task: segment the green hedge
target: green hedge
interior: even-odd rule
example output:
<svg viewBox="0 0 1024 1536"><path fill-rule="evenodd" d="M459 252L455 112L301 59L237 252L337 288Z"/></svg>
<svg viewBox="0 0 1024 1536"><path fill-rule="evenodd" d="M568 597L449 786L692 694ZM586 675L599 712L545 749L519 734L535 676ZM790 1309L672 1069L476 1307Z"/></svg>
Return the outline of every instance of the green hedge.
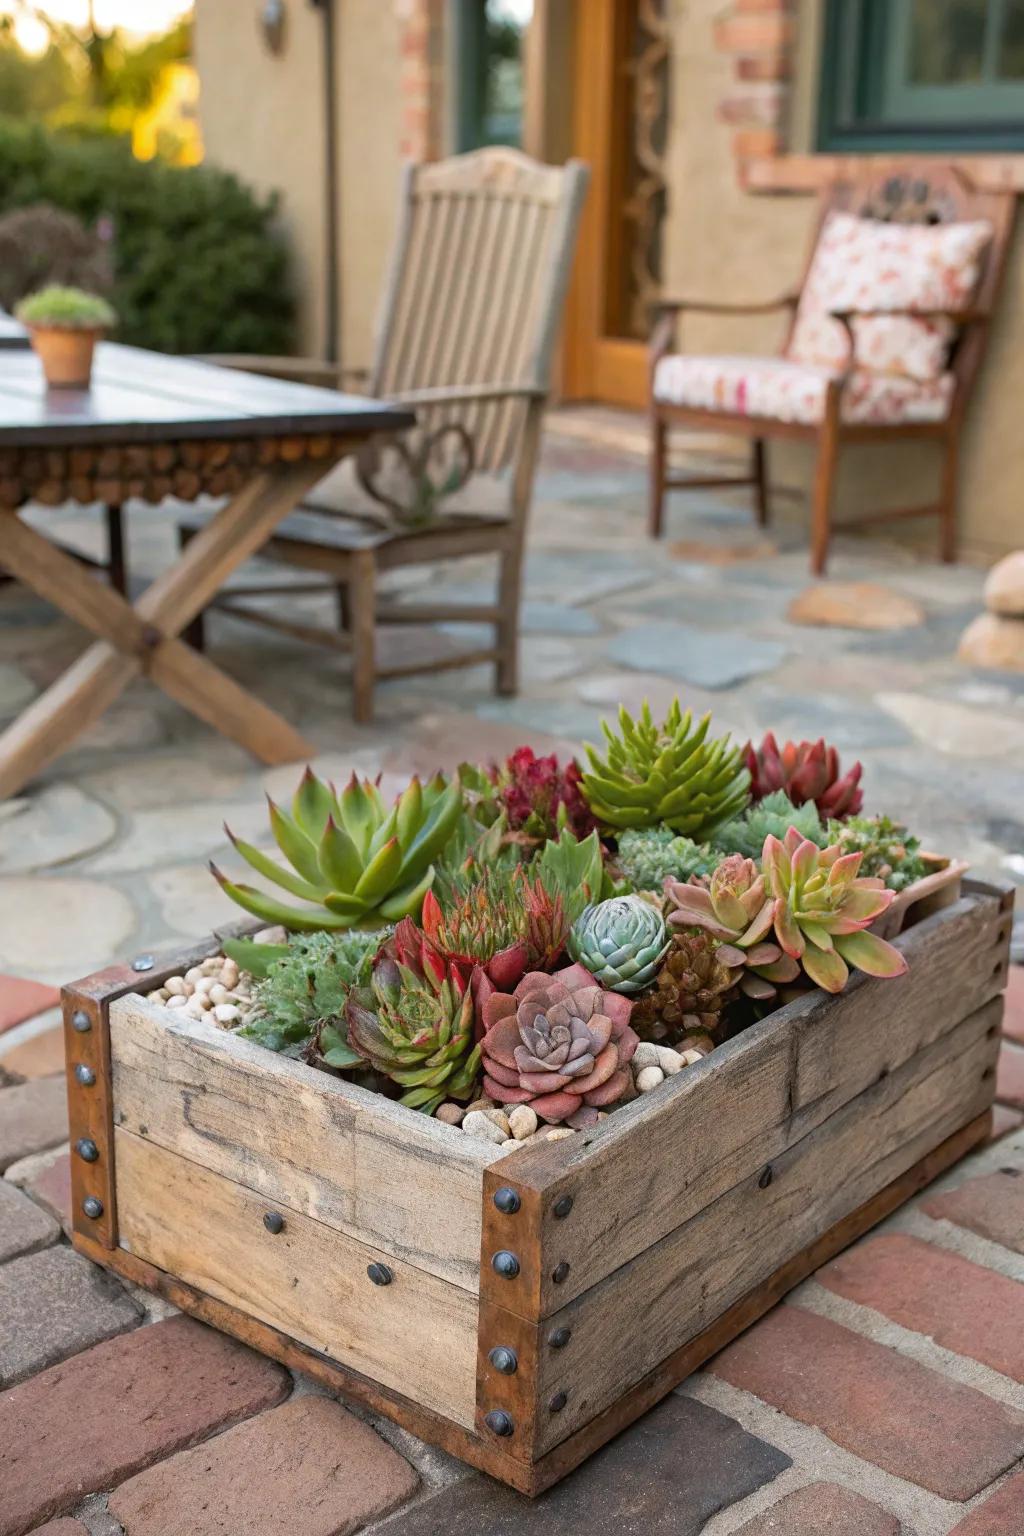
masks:
<svg viewBox="0 0 1024 1536"><path fill-rule="evenodd" d="M285 243L276 225L274 200L261 201L232 175L207 166L179 167L160 161L138 162L121 139L71 139L0 119L0 213L45 201L70 211L90 227L107 218L113 222L116 282L113 298L119 315L118 340L169 352L231 352L286 353L292 349L294 312Z"/></svg>

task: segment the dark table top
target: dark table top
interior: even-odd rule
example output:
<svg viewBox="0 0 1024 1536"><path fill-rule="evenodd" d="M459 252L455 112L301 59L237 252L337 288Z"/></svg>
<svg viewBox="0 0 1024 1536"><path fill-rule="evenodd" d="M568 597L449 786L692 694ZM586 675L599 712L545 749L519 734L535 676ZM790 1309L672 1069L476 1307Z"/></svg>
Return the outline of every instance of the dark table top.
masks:
<svg viewBox="0 0 1024 1536"><path fill-rule="evenodd" d="M30 346L27 329L5 311L0 310L0 351L11 349L24 349Z"/></svg>
<svg viewBox="0 0 1024 1536"><path fill-rule="evenodd" d="M415 417L407 409L318 387L263 377L185 358L170 356L104 342L97 349L90 390L47 389L36 355L23 349L0 347L0 445L46 447L159 442L186 439L251 439L299 435L364 435L370 431L398 431L412 425Z"/></svg>

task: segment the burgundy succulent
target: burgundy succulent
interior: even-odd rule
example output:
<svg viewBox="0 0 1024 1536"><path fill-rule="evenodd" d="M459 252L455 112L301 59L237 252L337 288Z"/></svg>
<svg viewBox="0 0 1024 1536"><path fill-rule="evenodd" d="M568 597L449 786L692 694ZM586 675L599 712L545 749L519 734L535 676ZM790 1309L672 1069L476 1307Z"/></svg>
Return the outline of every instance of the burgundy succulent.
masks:
<svg viewBox="0 0 1024 1536"><path fill-rule="evenodd" d="M632 1005L623 995L604 991L586 968L577 964L550 975L533 971L524 976L512 994L495 993L483 1003L484 1034L482 1044L485 1092L502 1105L528 1103L543 1120L579 1128L596 1123L599 1109L617 1102L631 1085L628 1064L639 1042L628 1022Z"/></svg>
<svg viewBox="0 0 1024 1536"><path fill-rule="evenodd" d="M787 741L781 748L770 730L756 750L748 741L745 750L746 763L751 775L751 796L755 802L778 790L783 790L795 806L813 801L823 819L841 819L860 812L863 802L863 793L859 786L863 767L858 760L845 775L841 775L838 752L822 738L813 743Z"/></svg>
<svg viewBox="0 0 1024 1536"><path fill-rule="evenodd" d="M589 834L597 825L580 791L581 772L576 762L570 762L563 770L554 754L538 758L530 746L521 746L513 752L502 767L494 771L495 783L511 829L538 839L557 837L562 825L567 826L579 839Z"/></svg>

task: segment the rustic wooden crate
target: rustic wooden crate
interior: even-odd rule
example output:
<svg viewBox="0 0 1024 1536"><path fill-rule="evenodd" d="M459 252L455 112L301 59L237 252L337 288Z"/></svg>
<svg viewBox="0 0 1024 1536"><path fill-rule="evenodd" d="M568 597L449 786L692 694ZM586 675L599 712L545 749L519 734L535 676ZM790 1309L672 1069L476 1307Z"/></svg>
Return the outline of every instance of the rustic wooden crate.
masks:
<svg viewBox="0 0 1024 1536"><path fill-rule="evenodd" d="M968 881L961 899L908 928L897 941L911 967L898 983L857 976L838 998L816 992L764 1019L695 1066L578 1136L507 1152L244 1040L147 1003L132 969L107 971L65 991L75 1245L90 1257L285 1363L303 1370L530 1495L551 1486L807 1276L987 1135L1012 921L1012 893ZM217 936L145 975L145 990L219 948ZM367 1270L384 1264L392 1283L373 1284ZM284 1219L276 1233L263 1220L271 1212Z"/></svg>

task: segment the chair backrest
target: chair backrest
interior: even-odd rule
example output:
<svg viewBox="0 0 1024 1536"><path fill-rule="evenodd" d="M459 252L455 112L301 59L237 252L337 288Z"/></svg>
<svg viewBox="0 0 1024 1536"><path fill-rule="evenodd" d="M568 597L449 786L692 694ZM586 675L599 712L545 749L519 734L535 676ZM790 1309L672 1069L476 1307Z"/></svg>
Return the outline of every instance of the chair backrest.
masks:
<svg viewBox="0 0 1024 1536"><path fill-rule="evenodd" d="M524 386L546 392L550 388L555 343L565 299L588 172L580 161L559 168L540 164L509 148L488 148L439 162L407 167L403 180L400 223L384 297L369 392L384 397L447 386ZM418 419L433 428L453 420L465 426L473 440L477 469L499 472L515 460L530 404L521 398L418 410Z"/></svg>
<svg viewBox="0 0 1024 1536"><path fill-rule="evenodd" d="M1016 199L1014 192L978 190L958 167L934 159L901 161L888 160L873 168L869 163L839 177L823 191L802 285L806 282L824 225L832 213L843 212L863 219L930 226L987 221L993 235L982 256L978 283L969 307L988 315L993 314L1003 279L1014 222ZM949 366L956 379L956 396L962 406L983 357L990 325L970 325L954 345ZM788 351L793 326L783 348Z"/></svg>

